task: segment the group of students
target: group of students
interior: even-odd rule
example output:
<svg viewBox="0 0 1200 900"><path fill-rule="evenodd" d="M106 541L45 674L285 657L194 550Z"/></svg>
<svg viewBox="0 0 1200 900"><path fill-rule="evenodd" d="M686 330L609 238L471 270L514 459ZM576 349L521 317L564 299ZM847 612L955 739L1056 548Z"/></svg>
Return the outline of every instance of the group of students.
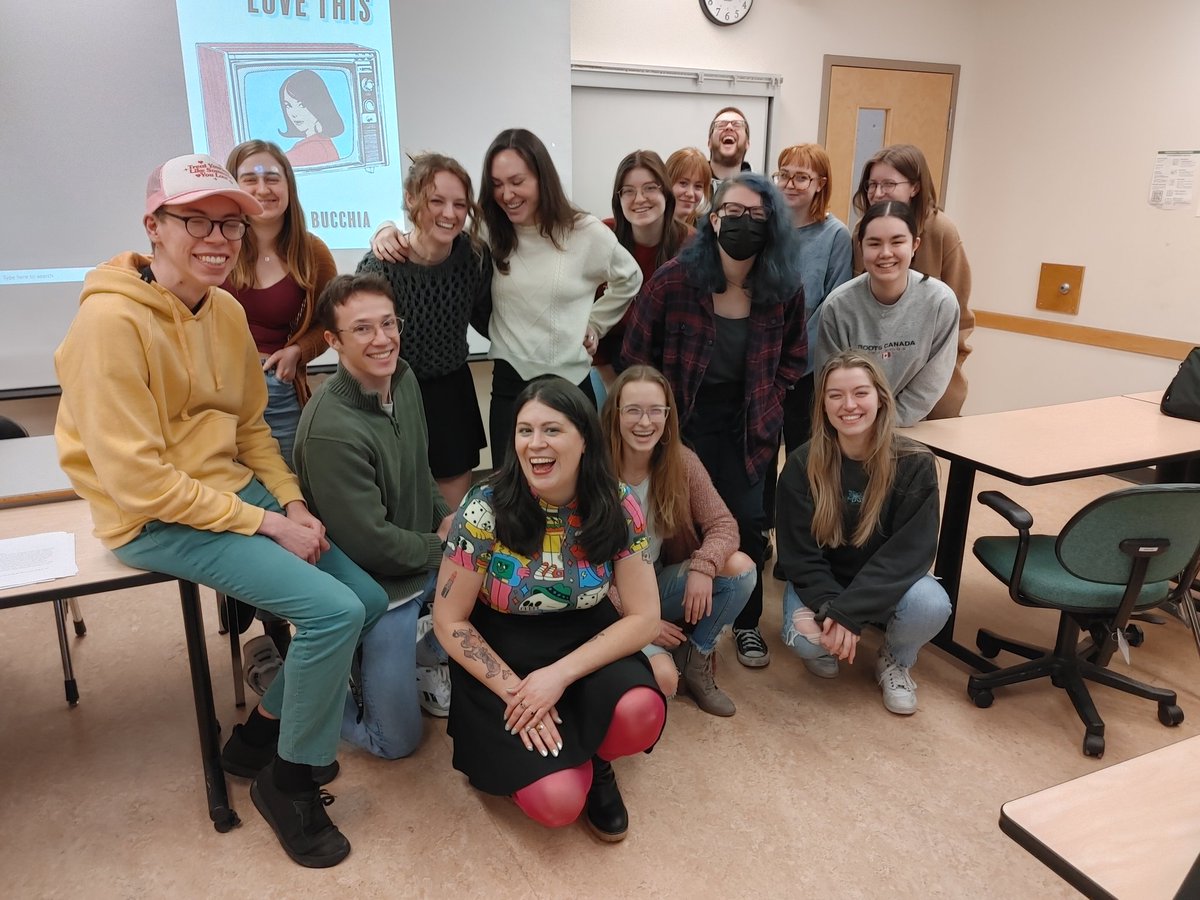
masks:
<svg viewBox="0 0 1200 900"><path fill-rule="evenodd" d="M936 543L937 481L931 454L895 430L930 414L958 414L954 392L970 324L965 298L916 264L931 232L946 256L926 265L970 279L960 240L936 205L928 167L916 147L887 147L863 169L856 241L829 211L830 160L814 143L785 148L771 179L743 170L714 184L709 161L692 147L662 158L642 149L621 160L613 187L612 219L600 221L569 203L545 145L526 129L507 129L487 148L478 198L463 166L437 153L414 158L403 185L409 232L382 226L355 274L338 275L327 247L307 231L291 163L276 145L254 140L235 148L224 167L204 155L176 157L152 172L143 220L153 253L124 253L87 274L79 311L54 360L63 392L56 430L61 464L92 509L98 537L125 563L205 584L291 623L296 632L274 680L222 749L225 770L252 779L251 797L291 858L305 866L335 866L351 848L326 811L340 738L389 759L411 754L422 736L419 702L448 719L455 765L480 791L510 796L529 817L553 827L583 818L601 840L622 840L629 820L610 762L653 748L665 727L667 702L681 684L705 712L730 717L736 705L714 682L713 655L721 634L732 626L740 662L758 668L770 661L759 627L769 506L778 506L776 536L785 589L783 640L816 676L834 677L868 623L887 630L877 670L886 708L905 715L917 709L910 667L950 612L946 594L928 574ZM490 338L494 371L487 438L467 363L467 324ZM339 369L310 395L304 367L328 345L338 352ZM781 435L790 449L774 504L763 497L776 472ZM482 448L490 443L494 473L472 487ZM737 130L723 109L709 130Z"/></svg>

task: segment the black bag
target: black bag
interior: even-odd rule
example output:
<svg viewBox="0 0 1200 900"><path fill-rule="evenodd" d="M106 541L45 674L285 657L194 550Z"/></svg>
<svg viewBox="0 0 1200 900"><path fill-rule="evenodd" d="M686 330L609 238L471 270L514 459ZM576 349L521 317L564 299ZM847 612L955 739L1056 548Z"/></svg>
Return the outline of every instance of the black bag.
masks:
<svg viewBox="0 0 1200 900"><path fill-rule="evenodd" d="M1164 393L1160 406L1161 411L1168 416L1200 421L1200 347L1194 347L1180 365L1178 371Z"/></svg>

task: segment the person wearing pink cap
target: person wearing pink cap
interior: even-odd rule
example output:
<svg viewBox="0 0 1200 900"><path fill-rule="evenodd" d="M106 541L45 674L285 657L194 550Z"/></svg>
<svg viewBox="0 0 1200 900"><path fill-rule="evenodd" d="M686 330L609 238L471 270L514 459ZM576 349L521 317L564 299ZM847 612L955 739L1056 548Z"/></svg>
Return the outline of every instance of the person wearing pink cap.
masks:
<svg viewBox="0 0 1200 900"><path fill-rule="evenodd" d="M191 154L162 163L150 176L143 222L153 254L125 253L87 273L80 308L54 359L62 392L55 432L61 465L79 495L90 502L97 536L125 564L205 584L293 622L297 632L282 670L245 723L236 726L221 755L226 772L252 778L251 797L293 860L310 868L337 865L351 848L324 810L332 798L319 788L336 774L336 752L353 655L362 632L372 627L387 608L388 596L376 582L326 539L324 525L307 510L297 479L286 465L263 417L268 396L243 307L220 287L236 263L249 216L262 214L260 205L213 158Z"/></svg>

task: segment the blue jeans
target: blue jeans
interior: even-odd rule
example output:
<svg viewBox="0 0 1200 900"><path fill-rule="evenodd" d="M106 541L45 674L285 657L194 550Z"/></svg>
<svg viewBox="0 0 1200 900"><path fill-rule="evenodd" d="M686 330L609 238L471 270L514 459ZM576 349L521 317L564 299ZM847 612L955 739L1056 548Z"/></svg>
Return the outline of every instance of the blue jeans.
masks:
<svg viewBox="0 0 1200 900"><path fill-rule="evenodd" d="M717 576L713 578L712 611L695 625L690 640L701 653L708 654L714 649L723 630L732 626L734 619L741 612L757 581L757 570L751 569L739 576ZM684 600L689 563L684 562L666 567L658 574L661 611L661 619L678 623L684 619Z"/></svg>
<svg viewBox="0 0 1200 900"><path fill-rule="evenodd" d="M269 398L263 416L279 445L281 454L289 467L293 467L293 451L297 429L301 413L301 409L294 384L279 381L273 369L264 373Z"/></svg>
<svg viewBox="0 0 1200 900"><path fill-rule="evenodd" d="M914 665L920 649L939 632L947 620L951 609L948 596L939 582L931 575L927 574L910 587L901 598L891 618L886 624L885 648L900 666L909 667ZM804 605L790 582L785 588L782 636L784 643L802 658L813 659L828 655L821 645L813 643L793 628L793 613Z"/></svg>
<svg viewBox="0 0 1200 900"><path fill-rule="evenodd" d="M297 630L281 670L260 702L267 712L280 718L279 755L289 762L328 766L336 757L342 709L354 651L364 630L370 629L386 611L388 600L385 590L332 543L314 567L263 535L202 531L185 525L151 521L134 540L112 551L125 565L164 573L205 585L291 621ZM237 494L244 502L276 512L283 512L274 498L256 478Z"/></svg>
<svg viewBox="0 0 1200 900"><path fill-rule="evenodd" d="M362 643L361 672L357 675L362 694L363 714L360 722L358 705L351 694L347 692L342 718L341 737L350 743L382 758L395 759L407 756L416 750L423 732L416 677L417 653L416 634L418 618L432 601L437 573L432 573L429 582L421 595L385 613L376 625L364 635ZM440 654L440 647L430 631L424 641L432 642Z"/></svg>

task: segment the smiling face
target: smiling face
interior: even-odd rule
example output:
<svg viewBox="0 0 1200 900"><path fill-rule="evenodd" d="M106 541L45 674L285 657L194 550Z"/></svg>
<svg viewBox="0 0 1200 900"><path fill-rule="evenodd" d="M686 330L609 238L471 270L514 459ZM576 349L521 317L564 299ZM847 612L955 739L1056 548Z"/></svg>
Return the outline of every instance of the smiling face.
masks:
<svg viewBox="0 0 1200 900"><path fill-rule="evenodd" d="M153 215L144 216L144 225L154 248L152 268L156 280L191 307L195 306L210 287L220 285L233 269L241 249L242 240L228 240L222 233L220 222L227 220L243 221L239 205L227 197L213 196L184 205L171 205L163 208L169 215L158 218ZM175 216L191 217L196 216L207 217L215 223L210 235L202 238L194 237L188 232L185 222Z"/></svg>
<svg viewBox="0 0 1200 900"><path fill-rule="evenodd" d="M388 297L376 293L356 292L334 310L337 332L325 331L326 342L338 352L340 365L368 391L378 393L385 398L389 396L391 379L395 372L400 344L399 336L394 326L390 329L382 327L384 322L395 322L396 312L394 304ZM357 326L368 326L370 331L365 340L352 331Z"/></svg>
<svg viewBox="0 0 1200 900"><path fill-rule="evenodd" d="M648 228L661 224L665 216L666 202L663 187L648 169L641 167L635 167L623 178L619 192L621 208L627 221L635 228Z"/></svg>
<svg viewBox="0 0 1200 900"><path fill-rule="evenodd" d="M697 176L686 175L677 179L671 186L676 202L675 211L675 218L682 220L686 219L692 215L703 200L708 184Z"/></svg>
<svg viewBox="0 0 1200 900"><path fill-rule="evenodd" d="M265 150L250 155L239 164L235 176L240 187L258 200L264 209L261 216L252 217L252 221L265 223L277 221L286 213L290 199L288 185L283 167L273 155Z"/></svg>
<svg viewBox="0 0 1200 900"><path fill-rule="evenodd" d="M884 215L867 222L862 241L863 265L869 276L872 293L880 302L891 303L899 299L908 285L908 274L919 240L913 236L904 220L897 217Z"/></svg>
<svg viewBox="0 0 1200 900"><path fill-rule="evenodd" d="M878 162L871 167L868 176L867 195L868 205L887 200L895 200L911 204L912 199L920 192L920 184L909 180L897 169L888 163Z"/></svg>
<svg viewBox="0 0 1200 900"><path fill-rule="evenodd" d="M519 153L510 149L503 149L493 159L490 174L494 199L513 225L536 225L538 221L539 190L537 177Z"/></svg>
<svg viewBox="0 0 1200 900"><path fill-rule="evenodd" d="M622 388L618 405L618 420L620 433L626 453L630 451L636 454L649 454L662 439L666 425L666 417L656 418L656 410L668 408L667 397L660 384L649 381L630 381Z"/></svg>
<svg viewBox="0 0 1200 900"><path fill-rule="evenodd" d="M864 368L856 366L836 369L830 372L826 380L823 400L825 413L830 423L837 433L843 453L853 459L861 459L873 431L879 413L879 396L869 371Z"/></svg>
<svg viewBox="0 0 1200 900"><path fill-rule="evenodd" d="M433 182L423 203L419 198L406 198L406 205L415 209L414 224L427 248L431 245L444 248L451 244L464 228L469 207L469 202L466 187L458 177L443 169L434 175Z"/></svg>
<svg viewBox="0 0 1200 900"><path fill-rule="evenodd" d="M779 170L781 176L777 181L792 214L793 222L797 224L807 223L812 202L826 183L826 179L818 175L811 167L800 165L784 165ZM799 185L803 182L804 186Z"/></svg>
<svg viewBox="0 0 1200 900"><path fill-rule="evenodd" d="M287 117L297 130L301 132L306 136L311 136L317 133L318 119L301 101L297 99L289 92L285 91L284 96L284 110Z"/></svg>
<svg viewBox="0 0 1200 900"><path fill-rule="evenodd" d="M710 158L718 164L735 166L740 165L745 156L748 146L748 127L744 118L735 112L727 111L720 114L712 124L709 137Z"/></svg>
<svg viewBox="0 0 1200 900"><path fill-rule="evenodd" d="M566 415L537 400L531 400L517 412L515 430L515 451L527 482L536 495L552 505L563 506L575 498L581 459L585 448L583 437Z"/></svg>

